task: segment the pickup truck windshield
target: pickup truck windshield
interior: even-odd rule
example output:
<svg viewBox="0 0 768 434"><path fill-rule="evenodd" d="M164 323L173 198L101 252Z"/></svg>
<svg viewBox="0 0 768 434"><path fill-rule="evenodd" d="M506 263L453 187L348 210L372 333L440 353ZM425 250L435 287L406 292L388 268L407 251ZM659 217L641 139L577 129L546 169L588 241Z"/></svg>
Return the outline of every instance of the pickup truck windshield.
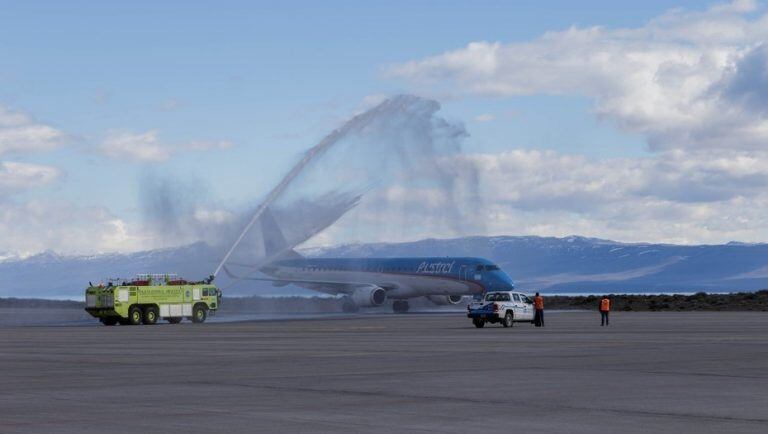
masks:
<svg viewBox="0 0 768 434"><path fill-rule="evenodd" d="M498 301L510 301L510 297L509 294L505 293L490 293L486 295L485 301L491 302Z"/></svg>

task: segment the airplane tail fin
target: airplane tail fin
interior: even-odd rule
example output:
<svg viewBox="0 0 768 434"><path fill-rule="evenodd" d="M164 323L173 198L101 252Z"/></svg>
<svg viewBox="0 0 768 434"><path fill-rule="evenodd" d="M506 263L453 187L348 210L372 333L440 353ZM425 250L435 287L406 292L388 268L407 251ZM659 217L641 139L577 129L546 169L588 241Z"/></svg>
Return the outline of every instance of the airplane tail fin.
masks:
<svg viewBox="0 0 768 434"><path fill-rule="evenodd" d="M264 246L265 256L270 257L283 259L290 258L303 258L300 254L291 248L280 227L268 207L260 217L260 222Z"/></svg>

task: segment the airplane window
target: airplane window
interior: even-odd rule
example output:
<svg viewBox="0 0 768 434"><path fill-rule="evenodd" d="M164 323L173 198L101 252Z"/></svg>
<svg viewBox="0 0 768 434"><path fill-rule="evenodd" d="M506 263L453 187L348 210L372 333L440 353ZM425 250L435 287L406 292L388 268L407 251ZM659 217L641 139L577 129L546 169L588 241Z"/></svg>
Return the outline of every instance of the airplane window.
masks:
<svg viewBox="0 0 768 434"><path fill-rule="evenodd" d="M485 270L488 271L493 271L500 270L500 268L496 265L487 265L486 267L485 265Z"/></svg>
<svg viewBox="0 0 768 434"><path fill-rule="evenodd" d="M479 265L476 267L476 271L482 271L483 269L483 265Z"/></svg>

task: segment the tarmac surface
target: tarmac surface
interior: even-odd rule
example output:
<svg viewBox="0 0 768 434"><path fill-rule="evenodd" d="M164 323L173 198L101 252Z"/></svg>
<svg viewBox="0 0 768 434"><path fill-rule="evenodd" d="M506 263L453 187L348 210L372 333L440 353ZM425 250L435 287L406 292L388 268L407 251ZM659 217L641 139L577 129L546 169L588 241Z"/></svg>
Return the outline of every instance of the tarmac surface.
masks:
<svg viewBox="0 0 768 434"><path fill-rule="evenodd" d="M597 312L551 312L544 329L521 323L508 330L494 324L476 330L462 314L357 315L340 318L145 326L85 327L0 327L0 432L330 432L690 432L705 433L768 432L768 313L613 313L611 327L600 327Z"/></svg>

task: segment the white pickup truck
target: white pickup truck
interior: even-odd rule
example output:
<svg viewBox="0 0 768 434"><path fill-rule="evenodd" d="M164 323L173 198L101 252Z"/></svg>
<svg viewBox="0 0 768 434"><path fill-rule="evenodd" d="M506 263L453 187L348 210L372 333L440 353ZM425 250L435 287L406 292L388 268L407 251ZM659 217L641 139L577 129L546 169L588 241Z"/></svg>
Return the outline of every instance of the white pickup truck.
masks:
<svg viewBox="0 0 768 434"><path fill-rule="evenodd" d="M482 328L486 322L494 323L501 322L504 327L512 327L515 322L533 322L535 312L532 300L524 294L513 291L500 291L496 292L488 292L484 297L482 301L475 301L468 305L467 310L467 317L471 319L476 328Z"/></svg>

